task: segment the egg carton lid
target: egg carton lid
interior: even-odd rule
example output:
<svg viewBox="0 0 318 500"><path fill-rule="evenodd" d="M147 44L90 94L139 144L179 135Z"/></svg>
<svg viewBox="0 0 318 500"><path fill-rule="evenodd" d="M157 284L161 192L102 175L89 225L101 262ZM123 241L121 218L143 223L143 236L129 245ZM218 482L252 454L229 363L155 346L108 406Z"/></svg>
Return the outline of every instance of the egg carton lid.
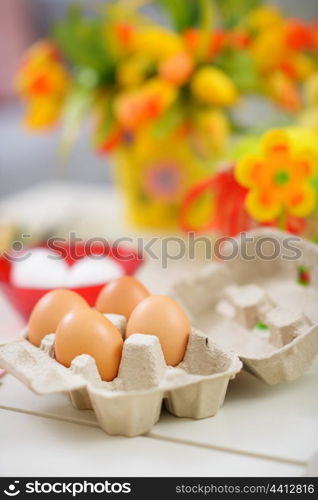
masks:
<svg viewBox="0 0 318 500"><path fill-rule="evenodd" d="M223 403L229 381L242 369L242 363L234 353L224 351L199 331L192 329L183 361L176 367L166 366L159 340L156 336L137 334L132 335L125 341L118 376L111 382L101 381L94 359L88 355L82 355L75 358L70 368L66 368L55 360L54 355L55 334L49 334L43 340L39 349L27 340L27 330L22 331L21 338L13 342L0 346L0 366L7 370L28 386L31 390L39 394L47 394L59 392L69 392L74 406L80 409L93 408L100 425L107 433L131 436L147 433L159 418L163 399L170 412L179 417L204 418L215 415ZM112 321L124 330L124 318L116 315L105 315Z"/></svg>
<svg viewBox="0 0 318 500"><path fill-rule="evenodd" d="M266 228L248 232L228 242L229 255L233 248L237 250L234 258L208 264L197 274L191 274L173 285L171 295L181 303L192 319L193 324L201 329L224 349L234 351L242 361L246 369L267 383L274 384L287 382L297 379L309 368L318 351L318 246L306 240L278 230ZM299 283L301 273L305 273L310 282L307 287Z"/></svg>

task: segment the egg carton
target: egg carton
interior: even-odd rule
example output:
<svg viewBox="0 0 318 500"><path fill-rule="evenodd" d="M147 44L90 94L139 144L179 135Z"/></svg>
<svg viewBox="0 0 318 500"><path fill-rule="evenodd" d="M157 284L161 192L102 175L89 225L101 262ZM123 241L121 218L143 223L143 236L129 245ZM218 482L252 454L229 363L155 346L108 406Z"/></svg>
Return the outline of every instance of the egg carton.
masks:
<svg viewBox="0 0 318 500"><path fill-rule="evenodd" d="M174 284L171 295L181 303L191 318L193 325L201 329L223 349L234 351L239 357L247 370L269 384L285 383L297 379L308 369L318 352L318 245L278 230L265 228L249 232L225 244L223 252L227 260L210 263L199 272ZM300 275L304 271L309 279L308 287L300 283ZM235 249L236 256L230 257Z"/></svg>
<svg viewBox="0 0 318 500"><path fill-rule="evenodd" d="M26 330L19 340L0 346L0 366L18 378L37 394L49 394L67 391L74 406L79 409L93 409L101 428L109 434L131 436L146 434L159 419L163 400L168 411L177 416L198 419L214 416L223 403L229 381L242 369L242 363L235 354L225 352L198 330L192 329L183 361L176 367L166 366L159 340L156 336L137 334L131 335L124 343L122 357L117 378L110 382L101 381L94 359L88 355L77 356L68 369L56 361L54 352L55 334L49 334L42 341L40 349L28 342ZM106 317L113 322L123 335L126 328L126 319L122 316L106 314Z"/></svg>

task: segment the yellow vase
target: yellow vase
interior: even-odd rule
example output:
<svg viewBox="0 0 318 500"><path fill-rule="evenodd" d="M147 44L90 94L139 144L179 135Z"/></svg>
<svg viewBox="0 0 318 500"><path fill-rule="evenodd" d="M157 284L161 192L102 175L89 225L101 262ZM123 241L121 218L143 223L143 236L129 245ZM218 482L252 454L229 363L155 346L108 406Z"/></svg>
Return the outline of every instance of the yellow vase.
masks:
<svg viewBox="0 0 318 500"><path fill-rule="evenodd" d="M129 146L122 147L116 154L114 165L114 175L117 183L124 196L128 220L135 226L159 228L172 228L177 226L181 204L185 193L193 184L202 179L211 175L213 171L213 161L202 157L192 144L185 138L172 137L155 140L149 136L140 136ZM197 210L198 218L203 210Z"/></svg>

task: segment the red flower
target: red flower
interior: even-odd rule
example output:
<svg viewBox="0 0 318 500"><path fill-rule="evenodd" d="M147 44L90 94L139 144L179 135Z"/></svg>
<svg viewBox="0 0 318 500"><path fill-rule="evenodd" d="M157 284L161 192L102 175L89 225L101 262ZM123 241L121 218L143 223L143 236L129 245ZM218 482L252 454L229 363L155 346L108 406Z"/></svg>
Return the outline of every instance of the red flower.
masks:
<svg viewBox="0 0 318 500"><path fill-rule="evenodd" d="M111 132L106 138L98 147L98 152L102 154L107 154L114 150L121 143L123 135L121 130L120 129L116 129Z"/></svg>
<svg viewBox="0 0 318 500"><path fill-rule="evenodd" d="M133 28L135 27L130 24L126 23L121 23L116 26L115 29L118 39L123 47L127 47L131 45L133 41L135 33L135 29Z"/></svg>
<svg viewBox="0 0 318 500"><path fill-rule="evenodd" d="M286 22L286 43L289 48L293 50L306 50L312 48L313 44L313 39L311 29L311 27L304 22L298 19L291 19Z"/></svg>

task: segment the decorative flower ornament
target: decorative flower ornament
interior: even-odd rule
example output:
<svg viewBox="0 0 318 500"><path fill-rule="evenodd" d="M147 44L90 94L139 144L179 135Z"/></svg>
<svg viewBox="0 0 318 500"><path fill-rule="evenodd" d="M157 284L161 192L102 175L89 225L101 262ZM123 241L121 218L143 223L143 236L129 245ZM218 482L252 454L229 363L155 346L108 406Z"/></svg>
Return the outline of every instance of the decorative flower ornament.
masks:
<svg viewBox="0 0 318 500"><path fill-rule="evenodd" d="M308 141L304 141L300 133L297 140L297 132L291 134L284 130L272 130L263 135L259 154L249 154L243 157L238 163L235 170L235 175L238 182L249 190L245 202L248 213L254 218L262 222L269 222L286 215L305 217L312 213L316 206L317 200L317 194L311 182L318 169L318 158L315 152L315 146L309 147Z"/></svg>
<svg viewBox="0 0 318 500"><path fill-rule="evenodd" d="M168 201L178 199L178 197L182 191L183 183L183 177L182 166L172 160L170 161L159 161L156 163L149 165L145 172L144 185L146 191L152 198L157 199L155 198L163 199Z"/></svg>

